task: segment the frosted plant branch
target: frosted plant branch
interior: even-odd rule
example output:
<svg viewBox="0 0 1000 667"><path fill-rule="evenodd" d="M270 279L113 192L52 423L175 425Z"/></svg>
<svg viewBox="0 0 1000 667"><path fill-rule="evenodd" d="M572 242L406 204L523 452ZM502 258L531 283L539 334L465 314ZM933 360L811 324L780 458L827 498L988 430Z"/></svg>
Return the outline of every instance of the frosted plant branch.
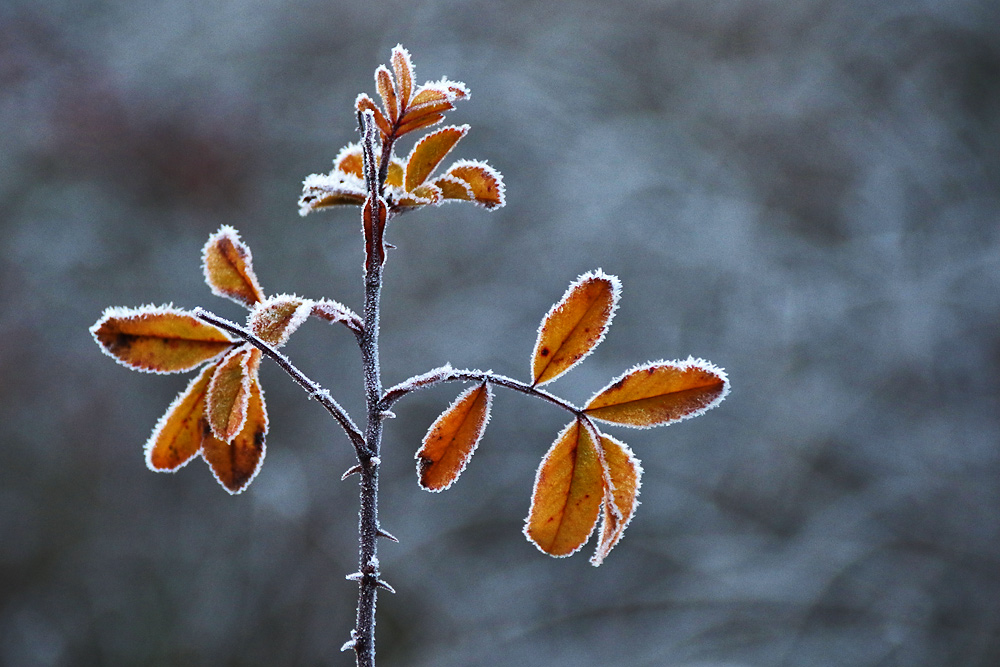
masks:
<svg viewBox="0 0 1000 667"><path fill-rule="evenodd" d="M363 435L345 410L334 400L326 389L300 371L286 356L245 328L197 306L193 312L196 317L230 333L253 345L274 361L298 384L313 398L314 398L332 415L345 431L358 453L366 448Z"/></svg>
<svg viewBox="0 0 1000 667"><path fill-rule="evenodd" d="M383 395L380 404L382 410L387 410L396 402L413 391L428 388L443 383L459 381L468 382L472 381L485 382L544 400L572 413L575 417L589 421L583 410L563 399L537 387L490 371L462 369L453 369L449 364L408 379L388 389Z"/></svg>

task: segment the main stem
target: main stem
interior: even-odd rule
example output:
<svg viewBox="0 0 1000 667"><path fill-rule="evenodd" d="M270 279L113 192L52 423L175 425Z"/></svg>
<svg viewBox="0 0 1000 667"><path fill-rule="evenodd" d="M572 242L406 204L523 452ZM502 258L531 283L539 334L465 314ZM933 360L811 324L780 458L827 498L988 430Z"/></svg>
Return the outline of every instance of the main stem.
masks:
<svg viewBox="0 0 1000 667"><path fill-rule="evenodd" d="M376 262L365 278L364 330L361 340L367 411L367 423L365 431L366 450L360 458L359 571L361 576L356 626L355 648L358 667L375 667L375 646L374 639L376 603L379 575L379 564L377 556L378 520L378 474L383 417L378 403L382 392L378 343L381 282L381 264Z"/></svg>
<svg viewBox="0 0 1000 667"><path fill-rule="evenodd" d="M372 237L367 249L365 280L364 327L360 337L367 411L365 434L366 449L359 455L360 491L359 530L359 598L356 624L353 638L358 667L375 667L375 634L377 591L379 587L389 588L380 578L377 543L380 532L378 518L378 477L384 414L380 404L382 391L379 351L379 321L383 258L382 228L379 222L379 200L385 179L385 169L376 171L374 148L374 120L369 114L359 118L365 155L365 174L370 196ZM380 163L387 166L392 148L392 140L383 140Z"/></svg>

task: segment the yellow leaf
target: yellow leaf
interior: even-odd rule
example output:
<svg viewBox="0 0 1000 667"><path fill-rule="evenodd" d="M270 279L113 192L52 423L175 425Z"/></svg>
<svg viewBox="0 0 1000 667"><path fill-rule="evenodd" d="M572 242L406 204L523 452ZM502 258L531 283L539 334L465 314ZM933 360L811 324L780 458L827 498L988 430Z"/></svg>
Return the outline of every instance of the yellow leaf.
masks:
<svg viewBox="0 0 1000 667"><path fill-rule="evenodd" d="M638 460L634 456L628 446L612 437L601 434L600 439L602 452L609 479L614 489L605 488L600 536L596 551L590 562L595 566L599 566L621 538L638 505L638 497L642 470Z"/></svg>
<svg viewBox="0 0 1000 667"><path fill-rule="evenodd" d="M605 274L599 269L582 275L570 285L563 297L551 308L541 323L532 358L532 372L535 385L542 385L553 380L572 368L592 352L603 339L616 310L621 287L617 277Z"/></svg>
<svg viewBox="0 0 1000 667"><path fill-rule="evenodd" d="M285 343L293 332L309 317L314 302L310 300L295 296L282 294L270 297L266 300L256 305L248 318L248 326L253 333L272 346L279 347Z"/></svg>
<svg viewBox="0 0 1000 667"><path fill-rule="evenodd" d="M392 50L391 61L394 73L399 84L399 93L401 100L400 108L405 110L409 103L413 88L413 77L414 73L410 55L405 48L398 44Z"/></svg>
<svg viewBox="0 0 1000 667"><path fill-rule="evenodd" d="M394 123L397 119L399 114L399 106L394 86L391 77L387 68L380 66L376 71L375 75L378 91L383 101L383 104L389 120Z"/></svg>
<svg viewBox="0 0 1000 667"><path fill-rule="evenodd" d="M469 125L443 127L425 136L416 143L406 161L405 182L405 190L411 191L423 184L446 155L469 130Z"/></svg>
<svg viewBox="0 0 1000 667"><path fill-rule="evenodd" d="M390 187L402 187L404 176L404 170L405 168L403 162L396 157L391 158L387 172L386 185Z"/></svg>
<svg viewBox="0 0 1000 667"><path fill-rule="evenodd" d="M697 416L720 403L729 391L728 378L723 370L706 361L689 358L685 361L661 361L644 364L631 369L600 391L587 403L585 410L588 415L601 420L638 428L646 428Z"/></svg>
<svg viewBox="0 0 1000 667"><path fill-rule="evenodd" d="M586 543L596 524L603 494L603 478L601 464L591 436L577 419L566 427L545 456L537 472L531 506L524 530L526 536L543 552L556 557L568 556L578 550Z"/></svg>
<svg viewBox="0 0 1000 667"><path fill-rule="evenodd" d="M207 409L207 420L213 435L224 442L228 442L243 429L246 418L247 404L251 384L257 373L261 354L259 349L244 345L233 351L218 363L209 385L206 399Z"/></svg>
<svg viewBox="0 0 1000 667"><path fill-rule="evenodd" d="M462 160L457 162L448 170L447 175L458 178L466 182L472 191L476 202L488 209L500 208L505 204L505 190L501 174L484 162L471 160Z"/></svg>
<svg viewBox="0 0 1000 667"><path fill-rule="evenodd" d="M223 487L232 494L238 494L247 487L259 471L265 455L265 441L268 428L268 420L261 388L255 376L250 384L246 412L245 426L229 443L221 441L208 432L203 443L202 456L209 465L214 475Z"/></svg>
<svg viewBox="0 0 1000 667"><path fill-rule="evenodd" d="M463 471L481 439L489 420L492 394L488 384L484 383L464 392L436 419L425 436L421 447L416 454L418 479L420 486L426 490L438 492L449 488Z"/></svg>
<svg viewBox="0 0 1000 667"><path fill-rule="evenodd" d="M103 351L120 363L134 369L147 372L170 373L190 370L230 349L234 343L224 332L201 321L188 312L168 306L158 307L149 306L138 309L109 308L90 330Z"/></svg>
<svg viewBox="0 0 1000 667"><path fill-rule="evenodd" d="M252 256L250 250L240 239L237 230L225 224L209 238L203 249L203 268L206 281L216 295L229 298L247 307L251 307L263 298L263 293L252 268Z"/></svg>
<svg viewBox="0 0 1000 667"><path fill-rule="evenodd" d="M205 399L210 379L215 369L214 365L208 365L175 399L158 422L144 448L148 467L155 471L175 471L190 461L201 449L204 430Z"/></svg>

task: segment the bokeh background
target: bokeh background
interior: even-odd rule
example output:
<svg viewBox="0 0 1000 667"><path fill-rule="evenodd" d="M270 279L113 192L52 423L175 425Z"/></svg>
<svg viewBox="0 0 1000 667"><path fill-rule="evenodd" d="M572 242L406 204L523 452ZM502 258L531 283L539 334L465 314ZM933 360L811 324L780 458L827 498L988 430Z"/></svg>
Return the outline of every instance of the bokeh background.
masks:
<svg viewBox="0 0 1000 667"><path fill-rule="evenodd" d="M445 362L525 377L538 321L576 275L599 266L623 279L624 295L614 326L599 351L552 389L578 403L635 362L701 356L728 369L734 392L721 407L696 420L650 431L611 430L631 445L645 466L641 506L624 539L600 569L589 566L586 552L561 561L543 556L520 535L537 464L566 418L552 407L499 391L485 440L457 486L440 496L418 490L411 459L427 426L460 389L454 384L408 398L388 426L382 493L382 523L402 541L381 546L384 574L400 593L379 598L379 664L416 666L483 665L997 665L1000 658L1000 7L990 0L520 2L277 0L192 1L6 0L0 11L0 663L7 665L349 665L353 657L337 653L353 623L356 586L342 577L356 568L356 484L337 481L353 454L332 420L271 364L262 370L271 418L267 460L248 492L230 498L198 460L173 476L146 471L141 444L186 377L139 375L103 356L86 331L106 306L172 303L239 318L239 307L209 295L199 268L200 246L222 224L235 225L252 248L264 289L361 304L359 220L352 209L300 218L295 205L303 176L327 169L340 146L355 139L352 102L398 41L413 51L419 81L449 75L474 91L449 118L473 127L454 154L490 160L506 177L508 205L497 213L455 204L406 216L393 225L384 301L383 374L388 384ZM347 331L310 322L289 343L288 354L356 414L362 404L357 350Z"/></svg>

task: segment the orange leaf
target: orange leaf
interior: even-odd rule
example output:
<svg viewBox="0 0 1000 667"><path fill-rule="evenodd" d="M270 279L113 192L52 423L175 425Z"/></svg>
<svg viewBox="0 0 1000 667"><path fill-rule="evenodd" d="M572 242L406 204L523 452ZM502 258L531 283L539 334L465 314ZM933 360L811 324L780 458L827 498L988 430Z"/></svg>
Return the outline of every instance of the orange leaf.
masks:
<svg viewBox="0 0 1000 667"><path fill-rule="evenodd" d="M601 463L590 433L577 419L566 427L545 456L537 472L531 506L524 530L526 537L545 553L559 557L571 555L586 543L596 524L602 500L603 478Z"/></svg>
<svg viewBox="0 0 1000 667"><path fill-rule="evenodd" d="M351 143L341 149L334 160L334 169L341 172L355 176L360 179L363 179L363 152L359 143Z"/></svg>
<svg viewBox="0 0 1000 667"><path fill-rule="evenodd" d="M646 428L694 417L719 404L729 391L728 378L723 370L704 360L689 358L685 361L653 362L634 367L602 389L587 403L585 410L588 415L601 420L638 428Z"/></svg>
<svg viewBox="0 0 1000 667"><path fill-rule="evenodd" d="M603 458L614 490L605 488L599 545L590 561L592 565L599 566L621 538L638 505L638 498L642 468L627 445L609 436L601 434L600 439Z"/></svg>
<svg viewBox="0 0 1000 667"><path fill-rule="evenodd" d="M576 365L592 352L603 339L616 310L621 287L618 278L604 273L599 269L580 276L576 281L571 284L561 299L551 308L542 321L533 352L532 371L535 386L552 381Z"/></svg>
<svg viewBox="0 0 1000 667"><path fill-rule="evenodd" d="M425 136L416 143L406 161L405 184L405 190L411 191L423 184L446 155L469 130L469 125L443 127Z"/></svg>
<svg viewBox="0 0 1000 667"><path fill-rule="evenodd" d="M218 363L209 385L206 399L207 409L207 419L213 435L224 442L228 442L243 429L246 418L247 404L251 383L256 376L261 356L260 350L244 344L233 351Z"/></svg>
<svg viewBox="0 0 1000 667"><path fill-rule="evenodd" d="M215 477L230 494L238 494L247 487L259 471L265 455L265 441L268 428L268 420L261 388L255 376L250 384L247 404L245 425L229 444L214 437L210 432L206 432L201 455L209 465Z"/></svg>
<svg viewBox="0 0 1000 667"><path fill-rule="evenodd" d="M467 200L465 201L474 200L474 194L471 188L467 182L461 179L451 176L445 175L434 180L433 184L440 188L444 199Z"/></svg>
<svg viewBox="0 0 1000 667"><path fill-rule="evenodd" d="M372 111L375 122L381 132L385 136L389 136L391 131L391 127L382 112L368 95L361 93L356 100L356 107L359 112Z"/></svg>
<svg viewBox="0 0 1000 667"><path fill-rule="evenodd" d="M314 303L310 300L295 296L282 294L270 297L266 300L256 305L248 318L248 327L260 338L273 346L278 347L284 344L290 336L309 316Z"/></svg>
<svg viewBox="0 0 1000 667"><path fill-rule="evenodd" d="M299 200L299 214L304 216L313 211L324 208L340 205L363 205L367 195L362 178L335 169L329 174L312 174L303 181L303 192Z"/></svg>
<svg viewBox="0 0 1000 667"><path fill-rule="evenodd" d="M379 94L382 98L384 107L390 121L394 123L397 119L399 114L399 105L391 76L387 68L381 66L376 70L375 77Z"/></svg>
<svg viewBox="0 0 1000 667"><path fill-rule="evenodd" d="M400 108L405 110L411 98L413 87L413 78L414 72L410 56L407 50L398 43L392 50L391 61L394 73L399 84L399 94L401 98Z"/></svg>
<svg viewBox="0 0 1000 667"><path fill-rule="evenodd" d="M205 399L210 379L215 369L214 365L208 365L175 399L158 422L144 448L148 467L155 471L174 472L191 460L201 449L204 429Z"/></svg>
<svg viewBox="0 0 1000 667"><path fill-rule="evenodd" d="M247 307L251 307L263 298L263 294L252 267L252 256L250 250L240 239L237 231L229 225L223 225L216 233L210 236L203 249L203 268L206 281L216 295L229 298Z"/></svg>
<svg viewBox="0 0 1000 667"><path fill-rule="evenodd" d="M502 207L505 203L505 190L501 174L484 162L471 160L462 160L457 162L448 170L447 175L463 180L468 184L474 195L475 201L488 209Z"/></svg>
<svg viewBox="0 0 1000 667"><path fill-rule="evenodd" d="M489 419L492 396L489 384L483 383L464 392L436 419L425 436L421 447L416 454L418 479L420 486L429 491L438 492L449 488L463 471L482 437Z"/></svg>
<svg viewBox="0 0 1000 667"><path fill-rule="evenodd" d="M405 122L400 125L397 131L397 136L401 136L412 131L435 124L441 121L444 117L443 113L431 113L429 114L423 114L411 119L409 115L406 117Z"/></svg>
<svg viewBox="0 0 1000 667"><path fill-rule="evenodd" d="M451 104L451 99L447 91L434 87L423 86L417 93L410 102L409 110L414 112L422 110L421 106L430 104L444 102Z"/></svg>
<svg viewBox="0 0 1000 667"><path fill-rule="evenodd" d="M90 330L103 351L120 363L134 369L147 372L166 373L188 371L230 349L234 343L224 332L201 321L188 312L168 306L157 307L147 306L139 309L119 308L108 308Z"/></svg>

